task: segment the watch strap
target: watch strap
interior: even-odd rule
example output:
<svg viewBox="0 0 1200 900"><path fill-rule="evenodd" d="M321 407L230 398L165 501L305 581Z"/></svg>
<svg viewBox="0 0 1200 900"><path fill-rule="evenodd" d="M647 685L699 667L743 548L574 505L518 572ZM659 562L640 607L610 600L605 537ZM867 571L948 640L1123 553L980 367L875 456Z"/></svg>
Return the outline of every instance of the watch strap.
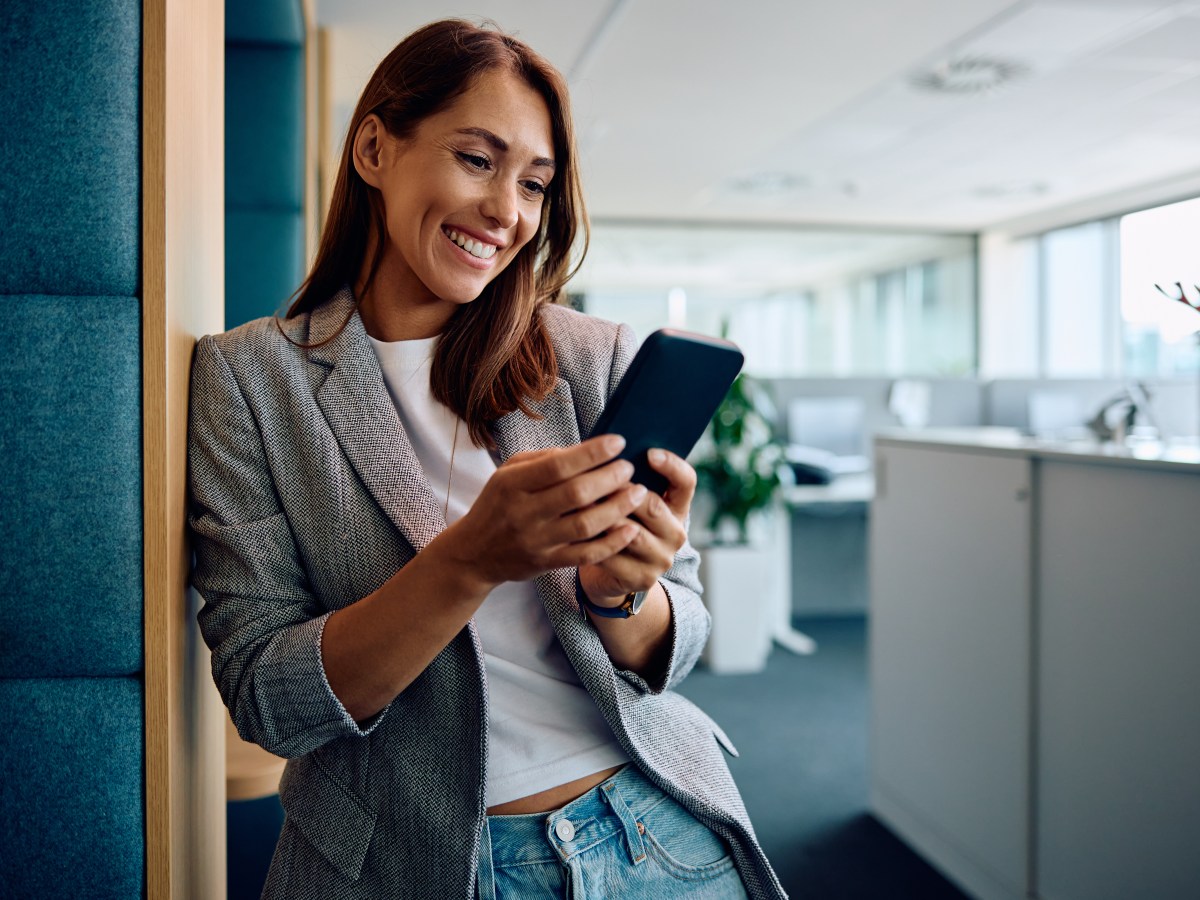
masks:
<svg viewBox="0 0 1200 900"><path fill-rule="evenodd" d="M577 582L577 596L581 603L593 614L606 618L628 618L638 613L645 600L648 592L644 591L631 592L626 595L621 605L614 607L605 607L594 603L587 597L586 593Z"/></svg>

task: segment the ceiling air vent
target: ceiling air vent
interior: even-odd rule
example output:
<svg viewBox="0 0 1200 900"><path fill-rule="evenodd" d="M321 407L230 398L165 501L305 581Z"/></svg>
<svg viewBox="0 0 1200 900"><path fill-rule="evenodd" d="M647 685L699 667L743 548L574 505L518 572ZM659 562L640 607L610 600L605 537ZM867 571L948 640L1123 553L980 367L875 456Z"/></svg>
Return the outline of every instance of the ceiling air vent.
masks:
<svg viewBox="0 0 1200 900"><path fill-rule="evenodd" d="M936 93L959 94L974 94L990 92L1027 74L1029 68L1017 62L988 57L965 57L943 61L926 70L918 72L910 78L910 83L917 88Z"/></svg>

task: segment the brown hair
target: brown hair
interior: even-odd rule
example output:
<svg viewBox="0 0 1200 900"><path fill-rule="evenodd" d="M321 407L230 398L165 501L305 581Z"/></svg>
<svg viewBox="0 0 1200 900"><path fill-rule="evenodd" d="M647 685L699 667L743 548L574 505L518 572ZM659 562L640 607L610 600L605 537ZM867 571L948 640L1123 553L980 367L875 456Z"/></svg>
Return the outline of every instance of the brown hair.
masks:
<svg viewBox="0 0 1200 900"><path fill-rule="evenodd" d="M312 268L286 315L290 318L315 309L359 277L372 227L378 236L362 290L366 291L377 273L385 248L386 224L381 196L357 174L352 159L354 138L365 117L376 113L391 136L407 139L424 119L442 110L467 91L482 74L501 67L522 78L547 102L554 141L555 175L548 186L537 233L477 299L456 309L443 335L432 363L431 386L434 397L465 420L475 445L495 448L490 426L498 418L517 409L532 414L525 399L542 400L552 388L558 373L554 352L537 311L540 306L557 301L565 285L579 265L571 266L571 251L580 230L584 236L579 262L587 246L588 228L579 179L574 133L565 80L553 66L523 43L495 29L479 27L463 20L449 19L426 25L398 44L377 67L364 90L351 119L324 228Z"/></svg>

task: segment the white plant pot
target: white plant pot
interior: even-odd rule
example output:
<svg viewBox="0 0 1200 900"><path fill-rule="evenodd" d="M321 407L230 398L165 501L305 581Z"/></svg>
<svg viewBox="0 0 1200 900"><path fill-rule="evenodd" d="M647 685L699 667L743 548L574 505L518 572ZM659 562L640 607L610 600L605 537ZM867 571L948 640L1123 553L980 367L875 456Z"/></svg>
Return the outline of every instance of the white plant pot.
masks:
<svg viewBox="0 0 1200 900"><path fill-rule="evenodd" d="M771 605L769 598L771 571L771 552L768 548L743 545L726 546L718 545L700 550L700 578L704 588L703 598L712 618L712 631L702 658L712 671L720 673L746 673L760 671L765 667L771 644Z"/></svg>

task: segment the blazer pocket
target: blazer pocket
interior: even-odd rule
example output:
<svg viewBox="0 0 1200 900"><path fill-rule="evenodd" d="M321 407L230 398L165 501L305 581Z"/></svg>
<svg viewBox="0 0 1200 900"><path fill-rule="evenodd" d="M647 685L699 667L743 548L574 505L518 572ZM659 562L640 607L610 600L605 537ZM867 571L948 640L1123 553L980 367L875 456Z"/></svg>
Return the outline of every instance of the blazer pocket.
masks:
<svg viewBox="0 0 1200 900"><path fill-rule="evenodd" d="M280 799L287 817L311 845L342 875L352 881L360 877L376 821L376 813L354 792L330 774L314 755L289 761L280 784Z"/></svg>

